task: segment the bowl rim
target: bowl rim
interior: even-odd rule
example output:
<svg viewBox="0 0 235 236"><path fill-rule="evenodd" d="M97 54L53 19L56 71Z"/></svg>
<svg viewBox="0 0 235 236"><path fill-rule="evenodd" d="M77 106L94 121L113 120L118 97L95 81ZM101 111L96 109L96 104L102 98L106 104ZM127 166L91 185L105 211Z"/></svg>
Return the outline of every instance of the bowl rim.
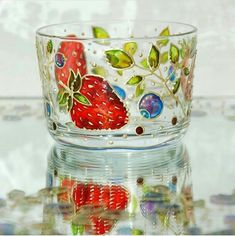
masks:
<svg viewBox="0 0 235 236"><path fill-rule="evenodd" d="M107 21L102 20L94 21L89 20L91 21L80 21L82 22L74 21L67 22L52 24L46 25L41 27L36 30L36 36L38 36L50 38L54 38L64 40L72 41L76 40L83 41L89 41L94 40L102 42L104 41L127 40L127 41L132 40L142 40L151 39L158 40L167 39L185 36L188 35L196 34L198 30L195 26L190 24L181 22L173 21L148 20L113 20L109 21L109 24L123 23L127 24L134 23L138 23L145 24L149 23L153 24L158 23L169 25L171 24L184 26L189 28L188 29L190 30L185 30L185 31L181 33L171 34L168 36L161 36L159 35L147 37L146 36L142 37L123 37L97 38L91 37L75 39L68 38L68 36L62 36L57 34L53 34L42 32L45 30L54 27L70 25L86 25L95 26L100 24L99 28L100 27L102 27L102 24L107 24Z"/></svg>

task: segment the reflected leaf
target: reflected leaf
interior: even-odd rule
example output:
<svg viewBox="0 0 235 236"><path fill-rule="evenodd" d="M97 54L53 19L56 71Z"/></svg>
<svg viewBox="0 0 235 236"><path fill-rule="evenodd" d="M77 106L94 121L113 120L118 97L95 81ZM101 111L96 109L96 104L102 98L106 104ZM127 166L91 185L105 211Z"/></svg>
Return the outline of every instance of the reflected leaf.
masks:
<svg viewBox="0 0 235 236"><path fill-rule="evenodd" d="M136 85L140 83L142 81L143 77L141 76L137 76L139 75L135 76L134 76L129 79L127 83L129 85Z"/></svg>
<svg viewBox="0 0 235 236"><path fill-rule="evenodd" d="M156 46L152 45L151 49L149 53L148 59L148 63L151 69L153 70L157 68L159 64L160 57L160 53L158 49L157 50Z"/></svg>
<svg viewBox="0 0 235 236"><path fill-rule="evenodd" d="M126 43L125 43L123 47L124 51L131 55L134 55L137 50L137 43L135 42L128 42Z"/></svg>
<svg viewBox="0 0 235 236"><path fill-rule="evenodd" d="M177 46L173 44L171 44L170 47L170 58L171 62L175 64L176 63L179 61L179 50Z"/></svg>
<svg viewBox="0 0 235 236"><path fill-rule="evenodd" d="M111 50L105 51L105 54L108 61L111 65L113 67L119 69L125 69L131 67L133 65L133 61L131 57L125 52L121 50L117 49L113 49L115 50Z"/></svg>

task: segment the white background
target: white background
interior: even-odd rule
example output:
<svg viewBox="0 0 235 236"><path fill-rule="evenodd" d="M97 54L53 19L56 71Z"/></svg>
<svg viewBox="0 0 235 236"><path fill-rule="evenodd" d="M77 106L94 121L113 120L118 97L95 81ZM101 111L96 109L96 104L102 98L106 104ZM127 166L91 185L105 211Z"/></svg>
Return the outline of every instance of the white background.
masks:
<svg viewBox="0 0 235 236"><path fill-rule="evenodd" d="M235 0L131 0L127 1L123 0L77 0L75 1L67 0L0 0L0 79L1 83L0 90L0 96L41 96L40 82L34 45L35 37L35 31L38 27L49 24L67 21L124 19L154 19L170 21L177 21L189 23L197 26L199 30L198 41L198 53L194 87L194 95L210 96L231 95L235 95L234 89L235 85Z"/></svg>

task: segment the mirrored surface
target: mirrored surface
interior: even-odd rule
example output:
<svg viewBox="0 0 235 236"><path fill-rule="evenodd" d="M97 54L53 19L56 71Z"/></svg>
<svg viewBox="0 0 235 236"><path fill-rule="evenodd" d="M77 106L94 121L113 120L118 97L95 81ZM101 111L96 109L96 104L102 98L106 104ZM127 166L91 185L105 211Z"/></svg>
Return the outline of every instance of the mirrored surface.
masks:
<svg viewBox="0 0 235 236"><path fill-rule="evenodd" d="M152 151L142 151L137 154L119 152L114 155L109 153L78 151L70 148L66 149L54 145L54 142L47 132L40 99L0 99L0 106L0 216L0 234L123 234L133 235L142 234L235 234L235 220L235 117L235 98L196 98L194 102L190 128L182 143L170 148Z"/></svg>

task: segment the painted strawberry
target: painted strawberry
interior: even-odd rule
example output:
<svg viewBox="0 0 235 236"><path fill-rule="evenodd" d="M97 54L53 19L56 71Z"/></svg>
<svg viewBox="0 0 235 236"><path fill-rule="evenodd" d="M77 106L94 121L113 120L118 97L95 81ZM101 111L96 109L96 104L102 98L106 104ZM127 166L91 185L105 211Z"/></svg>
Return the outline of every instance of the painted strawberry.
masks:
<svg viewBox="0 0 235 236"><path fill-rule="evenodd" d="M58 97L59 104L61 108L70 112L71 118L75 125L79 128L83 128L91 130L96 130L109 129L113 130L115 129L119 129L125 125L128 121L128 116L127 111L123 103L120 99L115 93L113 89L109 84L103 77L95 75L86 75L81 77L80 73L75 74L73 70L70 70L70 75L66 85L61 80L59 83L63 88L59 90Z"/></svg>
<svg viewBox="0 0 235 236"><path fill-rule="evenodd" d="M84 47L82 43L78 41L76 40L78 40L75 35L68 35L67 37L68 41L62 41L57 52L55 56L55 73L56 79L59 84L60 81L67 85L67 81L70 76L70 70L72 70L76 73L78 73L79 72L82 76L86 74L87 72L86 57L85 59ZM60 84L59 87L61 87Z"/></svg>

